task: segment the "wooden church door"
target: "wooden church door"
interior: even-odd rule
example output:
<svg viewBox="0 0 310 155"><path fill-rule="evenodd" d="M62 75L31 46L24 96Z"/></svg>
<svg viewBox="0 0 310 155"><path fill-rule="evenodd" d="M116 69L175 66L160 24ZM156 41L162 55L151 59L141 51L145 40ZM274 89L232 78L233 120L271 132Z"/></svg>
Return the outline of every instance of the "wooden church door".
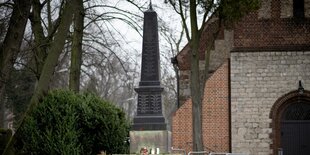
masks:
<svg viewBox="0 0 310 155"><path fill-rule="evenodd" d="M292 102L295 102L291 104L285 109L285 110L282 116L281 121L281 146L283 155L310 155L310 103L305 103L309 101L306 100L298 99Z"/></svg>

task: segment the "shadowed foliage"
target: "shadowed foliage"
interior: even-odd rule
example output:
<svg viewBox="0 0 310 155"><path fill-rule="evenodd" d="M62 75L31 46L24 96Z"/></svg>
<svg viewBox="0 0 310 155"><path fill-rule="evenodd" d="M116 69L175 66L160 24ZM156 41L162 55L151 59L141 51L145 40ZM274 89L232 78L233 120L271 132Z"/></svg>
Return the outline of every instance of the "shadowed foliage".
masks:
<svg viewBox="0 0 310 155"><path fill-rule="evenodd" d="M84 94L80 95L70 91L58 91L51 91L43 100L25 119L25 123L21 126L20 131L17 136L18 142L15 146L15 150L19 150L19 154L83 154L87 155L96 154L101 151L105 151L108 153L121 153L126 152L127 146L123 143L128 133L129 125L125 118L125 114L113 105L91 94Z"/></svg>

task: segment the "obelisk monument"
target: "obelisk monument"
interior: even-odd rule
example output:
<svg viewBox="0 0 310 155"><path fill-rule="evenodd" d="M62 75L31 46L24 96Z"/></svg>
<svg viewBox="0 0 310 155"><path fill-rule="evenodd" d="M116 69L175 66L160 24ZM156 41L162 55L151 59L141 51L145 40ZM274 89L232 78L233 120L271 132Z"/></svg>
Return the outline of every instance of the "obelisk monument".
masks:
<svg viewBox="0 0 310 155"><path fill-rule="evenodd" d="M167 129L167 125L163 116L162 111L162 99L161 94L163 90L160 84L160 56L159 51L158 30L157 13L153 10L151 2L149 8L146 12L144 12L143 38L142 49L142 60L141 75L141 79L139 83L139 87L135 89L138 94L137 112L133 120L133 124L130 133L130 153L138 153L141 148L145 147L148 149L153 149L160 150L160 153L168 153L171 144L170 139L170 133Z"/></svg>

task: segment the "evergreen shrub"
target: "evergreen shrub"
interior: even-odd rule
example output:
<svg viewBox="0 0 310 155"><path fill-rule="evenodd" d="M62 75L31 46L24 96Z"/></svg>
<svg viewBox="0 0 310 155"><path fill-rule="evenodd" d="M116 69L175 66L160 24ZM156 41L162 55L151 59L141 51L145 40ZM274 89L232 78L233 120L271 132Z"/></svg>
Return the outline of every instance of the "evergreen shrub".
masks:
<svg viewBox="0 0 310 155"><path fill-rule="evenodd" d="M104 151L109 154L116 153L124 153L128 148L124 143L129 131L129 124L126 119L124 112L115 106L108 102L104 101L97 97L91 94L77 94L69 91L60 90L50 92L43 100L26 118L24 125L20 127L21 131L18 136L21 142L16 149L21 150L21 154L57 154L70 155L79 154L92 155Z"/></svg>

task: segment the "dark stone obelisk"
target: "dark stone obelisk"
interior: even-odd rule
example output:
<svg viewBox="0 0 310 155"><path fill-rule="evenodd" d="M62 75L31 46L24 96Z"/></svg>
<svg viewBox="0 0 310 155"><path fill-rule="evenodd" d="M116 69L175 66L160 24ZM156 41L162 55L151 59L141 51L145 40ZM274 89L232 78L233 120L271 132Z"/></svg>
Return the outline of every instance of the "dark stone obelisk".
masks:
<svg viewBox="0 0 310 155"><path fill-rule="evenodd" d="M162 99L161 94L163 90L160 84L160 56L159 52L158 29L157 14L152 8L151 3L149 8L144 14L143 37L142 54L142 58L141 79L139 83L139 87L134 90L138 93L138 98L137 113L134 118L133 123L132 130L136 131L149 130L166 130L166 126L165 119L162 113Z"/></svg>
<svg viewBox="0 0 310 155"><path fill-rule="evenodd" d="M166 153L171 153L171 132L167 130L166 124L162 112L162 101L161 94L163 90L160 84L160 57L159 50L157 18L157 14L152 8L151 1L150 6L148 10L144 14L143 37L142 54L142 58L141 79L139 85L140 86L134 90L138 93L138 101L137 112L134 118L132 128L130 132L130 153L137 154L141 153L141 148L146 148L152 153L152 150L157 150L153 154Z"/></svg>

